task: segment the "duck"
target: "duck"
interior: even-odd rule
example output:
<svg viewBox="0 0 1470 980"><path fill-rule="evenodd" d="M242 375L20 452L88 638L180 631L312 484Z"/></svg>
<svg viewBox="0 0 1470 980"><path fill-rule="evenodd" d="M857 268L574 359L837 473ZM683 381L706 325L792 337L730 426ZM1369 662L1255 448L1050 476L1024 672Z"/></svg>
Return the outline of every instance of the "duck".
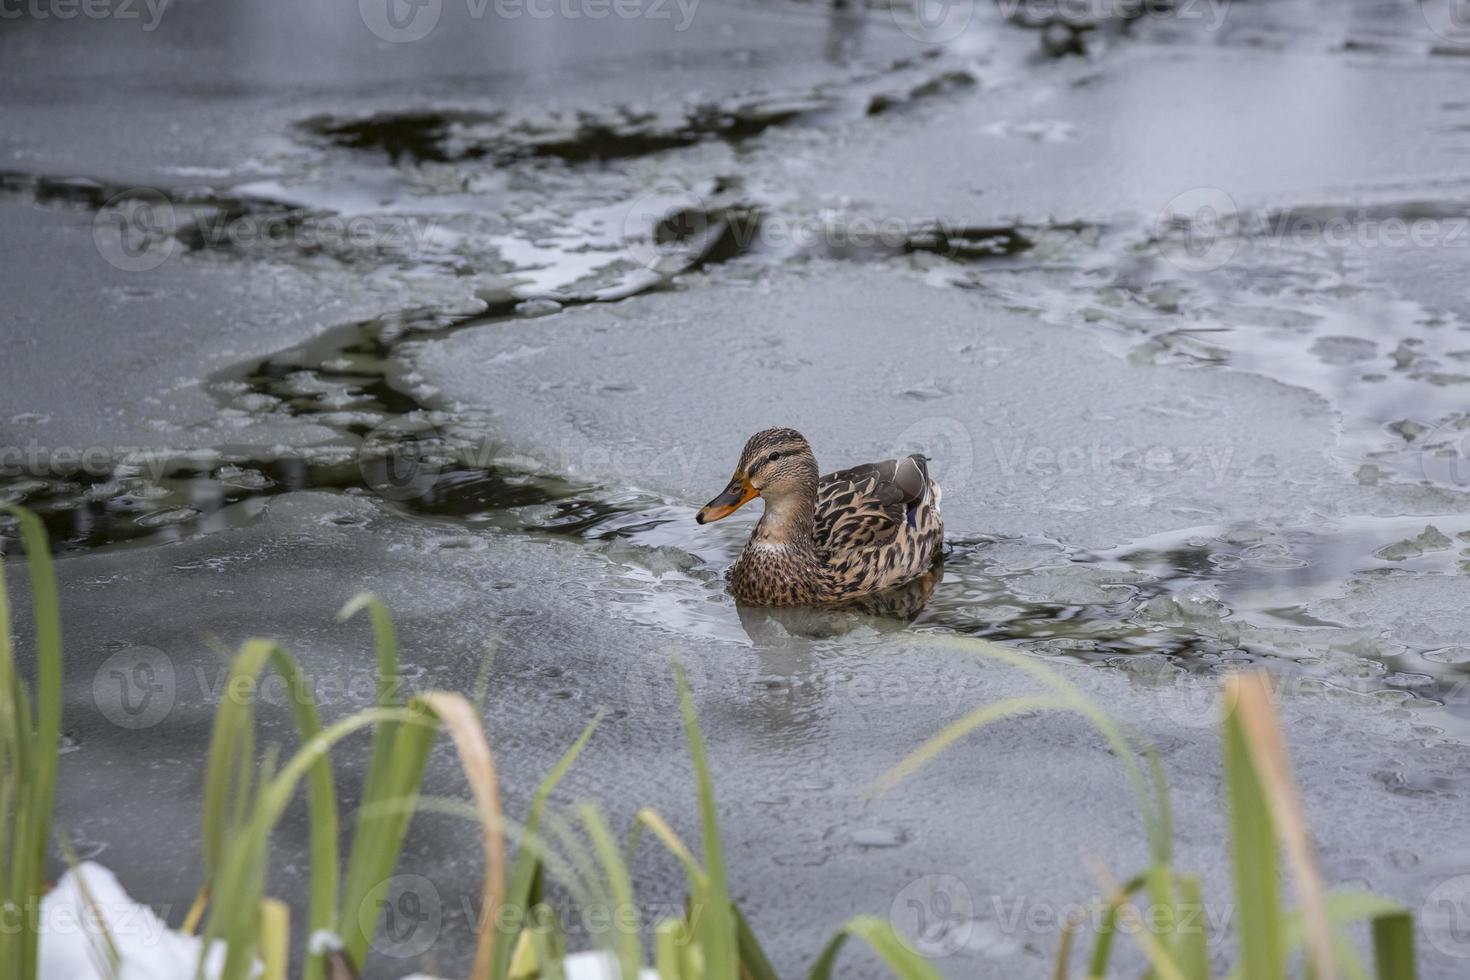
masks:
<svg viewBox="0 0 1470 980"><path fill-rule="evenodd" d="M927 573L942 550L941 488L929 475L927 456L918 454L855 466L821 476L809 441L793 428L779 427L760 431L747 440L728 486L695 514L698 525L724 519L758 496L764 501L764 512L727 576L736 603L760 606L793 606L843 604L892 589Z"/></svg>

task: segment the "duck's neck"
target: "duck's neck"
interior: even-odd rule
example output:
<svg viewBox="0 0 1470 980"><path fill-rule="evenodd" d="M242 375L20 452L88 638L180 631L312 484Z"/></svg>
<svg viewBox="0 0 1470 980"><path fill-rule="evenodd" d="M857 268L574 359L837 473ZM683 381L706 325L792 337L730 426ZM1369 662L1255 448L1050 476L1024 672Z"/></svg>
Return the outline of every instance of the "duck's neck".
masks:
<svg viewBox="0 0 1470 980"><path fill-rule="evenodd" d="M765 511L730 572L732 590L738 601L762 605L796 605L824 601L827 596L824 560L818 552L814 538L815 520L815 489L808 492L765 498Z"/></svg>
<svg viewBox="0 0 1470 980"><path fill-rule="evenodd" d="M751 535L750 545L763 548L788 550L797 553L815 551L814 533L815 527L815 492L804 488L803 491L765 498L764 514Z"/></svg>

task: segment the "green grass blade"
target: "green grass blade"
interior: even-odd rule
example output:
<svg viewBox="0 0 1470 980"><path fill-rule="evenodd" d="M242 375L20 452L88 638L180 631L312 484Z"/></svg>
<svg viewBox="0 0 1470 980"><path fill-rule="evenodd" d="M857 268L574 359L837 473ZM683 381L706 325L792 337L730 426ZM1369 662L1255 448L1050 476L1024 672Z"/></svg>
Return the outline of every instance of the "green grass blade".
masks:
<svg viewBox="0 0 1470 980"><path fill-rule="evenodd" d="M203 811L206 862L213 886L229 838L241 822L242 808L249 804L253 774L254 692L267 666L281 676L290 695L293 717L301 743L307 745L323 731L314 700L295 659L271 640L248 640L232 665L216 715L206 771ZM308 779L311 861L308 933L333 929L336 925L339 875L339 829L334 785L329 758L322 754L311 769ZM321 959L309 956L303 974L304 980L318 980L322 975ZM233 800L229 789L234 782Z"/></svg>
<svg viewBox="0 0 1470 980"><path fill-rule="evenodd" d="M1358 922L1368 922L1373 925L1375 951L1378 967L1375 976L1382 980L1412 980L1415 974L1412 917L1406 908L1396 901L1366 892L1354 891L1337 891L1326 894L1326 912L1330 925L1335 929ZM1305 949L1307 933L1304 916L1299 909L1285 915L1285 956L1290 957ZM1392 948L1381 952L1378 947L1378 922L1392 920L1385 928L1385 940ZM1228 980L1246 980L1245 965L1240 963L1229 974Z"/></svg>
<svg viewBox="0 0 1470 980"><path fill-rule="evenodd" d="M974 709L938 732L880 777L873 790L874 794L887 792L965 737L993 723L1022 714L1043 710L1068 710L1071 703L1065 699L1050 695L1024 695L1010 698Z"/></svg>
<svg viewBox="0 0 1470 980"><path fill-rule="evenodd" d="M104 913L99 908L84 875L80 871L80 863L70 840L63 834L58 834L59 845L69 870L74 876L75 884L89 922L96 924L96 933L89 929L83 930L90 946L94 963L103 977L110 978L117 977L121 963L121 957L111 928Z"/></svg>
<svg viewBox="0 0 1470 980"><path fill-rule="evenodd" d="M636 816L629 830L624 846L625 861L631 866L635 863L638 850L646 828L644 823Z"/></svg>
<svg viewBox="0 0 1470 980"><path fill-rule="evenodd" d="M228 980L246 976L257 940L260 905L264 898L270 836L301 780L307 780L313 856L311 871L311 931L336 928L340 918L337 903L338 858L336 806L328 752L333 744L365 726L406 721L411 713L402 709L369 709L323 729L295 660L269 640L248 641L233 662L224 697L217 710L205 781L204 820L206 853L214 899L206 929L206 942L219 937L228 945L223 977ZM258 778L252 778L253 692L266 665L274 668L294 694L292 711L303 743L279 773L273 773L275 754L272 748ZM320 977L323 965L319 957L308 957L304 976Z"/></svg>
<svg viewBox="0 0 1470 980"><path fill-rule="evenodd" d="M539 968L538 975L539 980L563 980L564 974L563 965L566 955L566 938L560 922L552 909L544 904L532 907L530 915L529 933L532 939Z"/></svg>
<svg viewBox="0 0 1470 980"><path fill-rule="evenodd" d="M780 980L746 918L737 905L732 905L737 928L737 943L742 980Z"/></svg>
<svg viewBox="0 0 1470 980"><path fill-rule="evenodd" d="M684 923L677 919L665 919L657 924L654 937L655 945L655 968L661 980L682 980L683 974L681 967L681 949L686 940L686 931Z"/></svg>
<svg viewBox="0 0 1470 980"><path fill-rule="evenodd" d="M1087 976L1091 978L1098 978L1107 976L1108 966L1117 930L1117 909L1110 905L1105 907L1098 924Z"/></svg>
<svg viewBox="0 0 1470 980"><path fill-rule="evenodd" d="M1369 922L1371 926L1375 964L1374 976L1381 980L1414 980L1417 974L1413 918L1409 910L1396 901L1366 892L1352 891L1339 891L1326 894L1326 913L1331 926L1337 928L1359 922ZM1286 955L1290 956L1305 948L1307 932L1303 913L1294 910L1287 918L1286 933ZM1242 975L1243 971L1237 970L1235 975Z"/></svg>
<svg viewBox="0 0 1470 980"><path fill-rule="evenodd" d="M471 975L472 980L490 980L498 936L495 926L504 901L506 866L504 816L493 752L489 745L477 708L461 694L431 690L413 699L432 710L449 736L475 805L483 850L484 869L482 874L479 918L477 922L477 943Z"/></svg>
<svg viewBox="0 0 1470 980"><path fill-rule="evenodd" d="M1228 709L1224 723L1224 751L1229 803L1241 969L1252 980L1286 980L1286 958L1279 888L1278 858L1274 831L1263 789L1250 754L1239 712Z"/></svg>
<svg viewBox="0 0 1470 980"><path fill-rule="evenodd" d="M1154 861L1148 873L1148 890L1153 907L1160 910L1168 910L1169 914L1161 918L1150 917L1149 923L1168 924L1159 930L1158 937L1168 955L1175 960L1181 958L1184 941L1178 931L1184 912L1176 902L1175 876L1169 864L1170 855L1168 846L1162 849L1156 846L1153 855ZM1158 754L1150 750L1147 754L1153 785L1154 798L1158 801L1159 821L1158 836L1167 841L1172 841L1172 810L1166 776Z"/></svg>
<svg viewBox="0 0 1470 980"><path fill-rule="evenodd" d="M1211 974L1208 946L1208 936L1205 929L1207 919L1203 902L1201 882L1197 875L1179 876L1179 908L1183 915L1175 920L1177 924L1175 949L1182 972L1193 980L1207 980Z"/></svg>
<svg viewBox="0 0 1470 980"><path fill-rule="evenodd" d="M316 931L332 929L336 923L339 879L339 826L334 783L329 756L324 753L308 773L309 838L311 859L307 938ZM285 679L288 691L293 692L292 709L300 740L306 745L323 731L314 699L296 661L282 648L274 646L272 652L272 666ZM322 961L315 957L307 957L303 974L304 980L319 980L323 976Z"/></svg>
<svg viewBox="0 0 1470 980"><path fill-rule="evenodd" d="M544 778L533 795L524 830L528 838L538 834L543 812L550 797L590 740L604 714L600 710L590 722L548 775ZM512 909L532 909L538 904L542 866L534 847L522 846L518 850L513 864L506 895L507 906ZM503 942L497 943L491 974L492 980L506 980L513 954L515 936L501 936Z"/></svg>
<svg viewBox="0 0 1470 980"><path fill-rule="evenodd" d="M1148 837L1155 865L1171 865L1172 840L1168 830L1171 825L1168 795L1151 795L1149 782L1135 757L1140 752L1152 760L1157 754L1144 739L1136 747L1109 715L1089 699L1053 667L1031 656L997 643L965 637L924 634L920 640L928 644L998 661L1017 668L1030 675L1066 703L1065 707L1087 719L1109 744L1122 765L1136 798ZM1162 768L1152 764L1156 775Z"/></svg>
<svg viewBox="0 0 1470 980"><path fill-rule="evenodd" d="M374 634L377 659L377 703L380 708L401 707L402 699L399 689L399 663L396 631L386 606L370 593L360 593L343 606L336 618L343 623L365 609L369 613ZM360 799L364 801L382 799L393 755L393 746L397 731L396 724L386 723L375 728L369 762ZM354 870L364 867L366 862L361 849L374 844L374 833L364 833L363 818L367 807L360 807L357 814L352 845L349 851L347 876L353 892L373 887L353 878Z"/></svg>
<svg viewBox="0 0 1470 980"><path fill-rule="evenodd" d="M1061 924L1057 956L1054 963L1053 980L1068 980L1071 974L1070 959L1078 922L1076 918L1069 916Z"/></svg>
<svg viewBox="0 0 1470 980"><path fill-rule="evenodd" d="M387 607L377 598L369 593L360 593L343 606L337 616L338 622L345 622L364 609L369 611L375 638L378 666L377 689L377 702L379 707L397 707L403 704L402 692L399 687L398 646L396 631Z"/></svg>
<svg viewBox="0 0 1470 980"><path fill-rule="evenodd" d="M22 685L14 664L9 605L4 565L0 565L0 864L0 909L9 919L14 911L24 907L29 897L30 886L18 852L29 847L25 840L25 793L32 783L28 694ZM24 930L0 929L0 976L22 976L21 947L25 939Z"/></svg>
<svg viewBox="0 0 1470 980"><path fill-rule="evenodd" d="M1364 967L1357 950L1347 936L1337 933L1332 936L1335 955L1335 962L1342 976L1349 980L1373 980Z"/></svg>
<svg viewBox="0 0 1470 980"><path fill-rule="evenodd" d="M1307 952L1311 973L1330 979L1335 976L1335 944L1326 905L1326 889L1314 853L1304 808L1291 770L1268 675L1260 671L1233 674L1226 682L1226 701L1243 734L1250 757L1251 766L1267 807L1274 835L1291 876L1308 931Z"/></svg>
<svg viewBox="0 0 1470 980"><path fill-rule="evenodd" d="M399 662L396 632L386 606L375 597L366 592L356 596L339 611L337 619L344 622L366 608L369 612L374 633L378 667L377 682L377 705L382 708L399 707L403 702L399 685ZM386 723L376 729L373 736L373 746L362 794L364 800L378 797L378 785L385 777L396 726Z"/></svg>
<svg viewBox="0 0 1470 980"><path fill-rule="evenodd" d="M1116 936L1119 910L1119 903L1110 901L1104 904L1097 930L1087 976L1093 978L1106 976L1114 940ZM1141 875L1130 880L1122 887L1119 897L1125 898L1134 894L1145 886L1145 877Z"/></svg>
<svg viewBox="0 0 1470 980"><path fill-rule="evenodd" d="M350 861L344 880L341 905L336 932L342 940L344 952L355 967L362 968L371 939L371 931L362 926L363 914L374 890L393 873L413 811L413 806L437 731L437 719L422 705L410 702L393 741L384 777L375 788L377 795L360 803Z"/></svg>
<svg viewBox="0 0 1470 980"><path fill-rule="evenodd" d="M1187 980L1173 956L1151 928L1130 928L1130 936L1147 957L1151 968L1147 976L1161 980ZM1131 923L1147 925L1144 914L1131 904L1128 892L1118 885L1104 864L1094 859L1090 862L1093 866L1094 875L1109 897L1109 905L1120 915L1125 911L1129 913L1129 919ZM1145 875L1145 886L1149 876Z"/></svg>
<svg viewBox="0 0 1470 980"><path fill-rule="evenodd" d="M1173 823L1171 798L1168 786L1167 777L1161 758L1151 749L1145 753L1149 762L1155 796L1158 806L1159 821L1158 834L1161 839L1171 845L1173 838ZM1156 864L1168 865L1171 859L1171 847L1166 847L1161 851L1156 847L1153 857Z"/></svg>
<svg viewBox="0 0 1470 980"><path fill-rule="evenodd" d="M1177 952L1178 928L1181 913L1175 901L1173 874L1168 866L1155 864L1145 874L1146 885L1151 905L1161 913L1146 920L1147 927L1155 930L1155 937L1163 948L1172 958Z"/></svg>
<svg viewBox="0 0 1470 980"><path fill-rule="evenodd" d="M694 896L704 906L695 927L695 938L703 952L707 975L712 980L737 980L736 931L728 889L722 846L719 833L718 814L709 764L684 670L677 662L674 671L691 758L696 776L708 887L704 894Z"/></svg>
<svg viewBox="0 0 1470 980"><path fill-rule="evenodd" d="M261 925L260 954L263 970L260 980L287 980L288 972L290 940L290 908L284 902L267 897L263 901L261 907Z"/></svg>
<svg viewBox="0 0 1470 980"><path fill-rule="evenodd" d="M1413 918L1407 910L1401 909L1373 916L1372 931L1376 976L1381 980L1415 980L1417 970L1415 958Z"/></svg>
<svg viewBox="0 0 1470 980"><path fill-rule="evenodd" d="M622 853L605 820L595 807L585 804L579 808L582 823L592 843L609 889L611 904L611 918L614 935L614 951L619 961L622 978L636 978L642 963L640 937L637 929L626 929L621 927L623 911L636 909L629 871L622 859Z"/></svg>
<svg viewBox="0 0 1470 980"><path fill-rule="evenodd" d="M634 816L637 824L648 828L665 848L680 861L683 866L692 889L707 888L707 875L690 850L658 813L645 807Z"/></svg>
<svg viewBox="0 0 1470 980"><path fill-rule="evenodd" d="M260 904L264 897L269 838L302 780L319 771L332 746L358 730L387 721L404 722L417 719L406 709L370 709L356 713L318 732L297 750L278 773L274 771L275 749L268 750L246 825L232 830L213 880L215 899L211 911L203 950L208 948L210 938L223 938L229 946L221 980L245 980L258 936Z"/></svg>
<svg viewBox="0 0 1470 980"><path fill-rule="evenodd" d="M210 743L207 753L201 811L203 848L207 874L212 883L223 863L225 846L231 827L239 824L241 799L249 789L241 783L237 766L248 767L252 760L237 761L243 738L253 730L253 699L236 696L238 678L256 678L270 657L270 641L252 641L244 646L232 662L223 690L224 695L216 708Z"/></svg>
<svg viewBox="0 0 1470 980"><path fill-rule="evenodd" d="M543 861L555 853L560 858L556 880L578 901L587 907L601 906L611 902L599 869L598 862L582 843L576 827L558 814L552 813L545 816L545 830L541 835L546 841L555 841L556 849L547 848L543 854Z"/></svg>
<svg viewBox="0 0 1470 980"><path fill-rule="evenodd" d="M219 975L220 980L243 980L252 964L259 933L259 910L264 891L265 832L259 829L263 821L265 802L261 793L255 792L249 802L248 819L229 828L228 843L220 852L220 862L210 878L214 896L206 922L195 973L196 978L203 977L205 955L216 940L224 942L226 949ZM277 758L277 747L271 746L266 751L260 764L260 782L264 782L274 770Z"/></svg>
<svg viewBox="0 0 1470 980"><path fill-rule="evenodd" d="M361 593L348 602L338 613L338 622L344 622L366 608L369 612L374 634L378 669L377 676L377 705L382 708L401 707L403 703L400 681L398 647L396 631L387 607L371 594ZM396 726L384 725L374 732L373 749L365 785L364 797L369 796L377 780L381 779Z"/></svg>
<svg viewBox="0 0 1470 980"><path fill-rule="evenodd" d="M34 977L39 965L40 898L44 890L45 855L49 843L59 756L62 696L62 638L59 601L47 535L40 519L23 508L7 504L0 507L17 519L29 566L36 639L36 694L33 720L12 660L8 605L4 612L4 668L0 677L10 688L11 728L16 734L10 757L29 759L18 786L10 794L16 809L10 829L15 836L5 861L10 867L10 885L0 899L20 903L23 926L8 949L17 977Z"/></svg>
<svg viewBox="0 0 1470 980"><path fill-rule="evenodd" d="M941 976L934 967L904 944L887 921L869 916L859 916L849 921L824 949L809 975L809 980L830 980L838 955L849 937L854 936L864 940L886 964L894 975L902 980L941 980Z"/></svg>

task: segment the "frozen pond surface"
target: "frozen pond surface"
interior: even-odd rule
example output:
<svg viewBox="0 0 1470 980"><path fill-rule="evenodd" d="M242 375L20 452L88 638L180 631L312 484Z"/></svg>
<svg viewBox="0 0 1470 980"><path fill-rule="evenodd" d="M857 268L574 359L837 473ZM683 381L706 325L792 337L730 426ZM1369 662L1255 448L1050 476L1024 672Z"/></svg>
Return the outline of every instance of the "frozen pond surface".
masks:
<svg viewBox="0 0 1470 980"><path fill-rule="evenodd" d="M1136 809L1114 760L1080 722L1037 715L972 738L891 796L865 796L879 773L963 710L1029 689L1017 672L934 645L932 634L984 635L1042 656L1159 745L1174 786L1180 868L1200 871L1216 902L1228 895L1214 675L1256 661L1290 680L1282 710L1328 880L1377 889L1417 909L1446 877L1470 873L1464 834L1470 657L1470 307L1463 288L1470 259L1470 47L1413 4L1241 3L1043 34L981 5L940 45L903 11L705 1L688 20L501 19L452 2L422 41L383 41L349 8L322 3L173 5L151 31L122 21L6 22L0 32L0 244L6 300L0 379L0 493L42 511L57 540L67 626L68 730L58 819L78 845L176 923L198 885L198 776L226 650L259 633L294 650L332 716L369 703L372 663L365 625L333 623L336 607L363 588L386 597L400 621L409 687L472 691L488 675L485 714L512 814L599 706L609 715L558 799L600 799L619 826L646 804L690 837L697 823L668 664L688 665L716 765L733 885L784 975L803 968L835 925L855 911L897 916L939 879L955 905L937 963L953 977L1038 975L1055 950L1055 911L1093 896L1088 855L1126 874L1145 860ZM749 523L695 527L692 510L721 487L747 434L772 423L799 426L826 467L926 449L945 488L944 577L912 620L738 611L720 583ZM444 911L431 949L385 948L371 975L464 969L479 868L469 827L428 815L413 830L403 866L429 879ZM638 866L641 899L664 911L682 901L678 868L647 851ZM1460 977L1470 946L1433 928L1421 936L1423 976ZM274 891L303 894L305 834L297 813L283 830ZM111 677L161 677L157 715L139 727ZM406 480L384 469L381 449L425 450ZM432 769L430 792L460 792L447 754ZM338 766L349 795L364 759L358 746ZM284 739L288 717L272 705L265 720Z"/></svg>

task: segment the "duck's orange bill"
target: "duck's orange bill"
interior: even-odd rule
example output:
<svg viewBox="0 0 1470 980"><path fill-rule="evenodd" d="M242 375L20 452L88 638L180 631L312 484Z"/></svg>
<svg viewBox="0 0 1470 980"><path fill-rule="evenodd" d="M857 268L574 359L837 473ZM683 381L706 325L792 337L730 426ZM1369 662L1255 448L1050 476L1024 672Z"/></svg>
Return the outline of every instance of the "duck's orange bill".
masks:
<svg viewBox="0 0 1470 980"><path fill-rule="evenodd" d="M703 524L722 519L733 513L740 507L758 495L757 491L746 477L737 475L723 492L706 504L696 515L696 523Z"/></svg>

